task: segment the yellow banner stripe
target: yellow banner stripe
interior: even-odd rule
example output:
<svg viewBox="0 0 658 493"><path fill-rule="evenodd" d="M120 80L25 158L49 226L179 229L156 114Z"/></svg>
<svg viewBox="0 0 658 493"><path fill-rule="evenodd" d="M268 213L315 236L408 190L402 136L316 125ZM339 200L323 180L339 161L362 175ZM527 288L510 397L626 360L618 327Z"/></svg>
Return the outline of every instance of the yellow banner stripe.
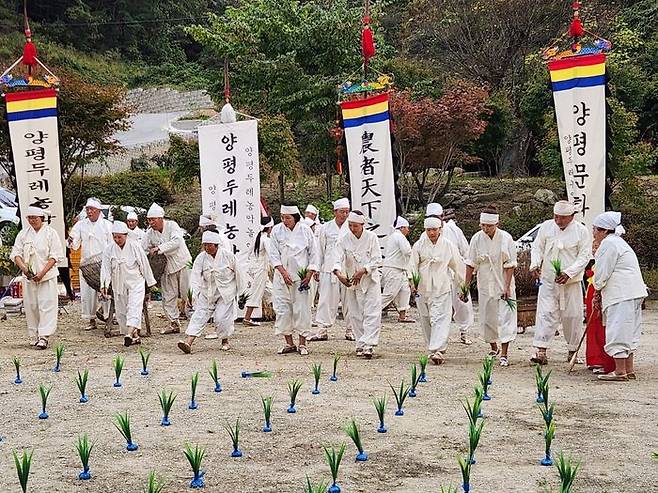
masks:
<svg viewBox="0 0 658 493"><path fill-rule="evenodd" d="M343 109L342 112L344 119L358 118L372 115L382 113L388 110L388 101L383 102L372 105L359 108L349 109Z"/></svg>
<svg viewBox="0 0 658 493"><path fill-rule="evenodd" d="M7 102L7 112L10 113L23 111L38 110L45 109L56 108L57 104L57 97L52 97L50 98L42 98L18 101L11 102Z"/></svg>
<svg viewBox="0 0 658 493"><path fill-rule="evenodd" d="M571 79L579 78L583 78L604 75L605 73L605 63L587 66L578 66L565 69L551 71L550 74L552 82L559 82Z"/></svg>

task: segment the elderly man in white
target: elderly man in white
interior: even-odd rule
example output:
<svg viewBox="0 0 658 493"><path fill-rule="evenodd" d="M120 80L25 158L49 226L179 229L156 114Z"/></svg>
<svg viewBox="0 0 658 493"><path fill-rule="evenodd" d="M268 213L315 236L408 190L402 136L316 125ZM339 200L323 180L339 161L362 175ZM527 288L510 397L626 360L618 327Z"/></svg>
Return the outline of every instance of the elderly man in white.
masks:
<svg viewBox="0 0 658 493"><path fill-rule="evenodd" d="M126 223L128 230L128 238L140 244L142 241L145 234L145 231L139 227L139 222L137 214L133 210L127 214Z"/></svg>
<svg viewBox="0 0 658 493"><path fill-rule="evenodd" d="M40 208L29 206L26 213L28 223L18 234L10 254L11 258L23 274L23 295L28 334L32 341L32 345L39 349L46 349L48 345L48 338L56 331L58 310L57 271L56 264L64 260L64 250L61 240L55 230L45 223L45 212Z"/></svg>
<svg viewBox="0 0 658 493"><path fill-rule="evenodd" d="M85 207L86 218L78 221L70 231L69 244L70 248L74 250L81 248L81 263L93 256L102 254L105 249L112 241L112 223L103 217L100 202L94 198L89 198ZM84 277L80 275L81 314L83 320L89 321L85 330L91 330L96 328L96 320L98 304L98 293L86 283ZM109 304L106 300L100 303L103 319L108 315Z"/></svg>
<svg viewBox="0 0 658 493"><path fill-rule="evenodd" d="M346 288L345 302L348 308L348 316L356 341L356 355L369 359L373 357L373 349L378 345L381 327L381 276L379 270L382 260L380 243L376 234L364 228L368 218L360 211L351 211L347 219L349 232L339 238L336 251L336 258L333 270L334 274Z"/></svg>
<svg viewBox="0 0 658 493"><path fill-rule="evenodd" d="M397 217L394 223L394 231L388 236L384 252L382 272L382 280L383 288L381 304L384 309L393 301L398 312L398 321L404 323L412 323L416 321L406 316L410 306L410 300L411 292L410 281L412 273L410 264L412 247L407 239L410 230L408 221L402 217Z"/></svg>
<svg viewBox="0 0 658 493"><path fill-rule="evenodd" d="M491 347L490 356L500 355L500 366L505 367L509 366L508 353L509 344L517 337L517 312L506 300L516 300L514 277L514 270L517 266L516 245L510 234L497 227L500 218L495 208L487 208L480 215L480 231L473 235L467 256L465 285L470 286L474 273L477 273L477 280L479 315L482 337ZM501 348L497 347L500 342Z"/></svg>
<svg viewBox="0 0 658 493"><path fill-rule="evenodd" d="M147 258L140 244L130 238L129 229L125 222L115 221L112 227L113 242L104 249L101 267L101 282L102 294L107 295L110 286L115 306L116 318L121 332L124 336L124 344L127 348L132 345L141 343L140 334L146 286L150 287L156 284Z"/></svg>
<svg viewBox="0 0 658 493"><path fill-rule="evenodd" d="M350 204L348 198L342 198L333 202L334 218L321 226L319 231L318 238L320 265L320 271L317 277L319 281L319 298L315 321L318 327L317 334L310 338L311 341L323 341L328 339L328 328L334 325L336 319L339 303L343 300L342 306L344 318L346 322L346 328L345 339L350 340L355 340L347 315L348 307L344 300L345 290L332 272L336 259L336 249L339 238L348 233L347 220L350 209Z"/></svg>
<svg viewBox="0 0 658 493"><path fill-rule="evenodd" d="M235 257L231 250L223 247L220 233L209 231L205 231L202 236L203 251L196 257L192 270L192 285L195 310L186 330L187 339L178 342L178 347L185 353L189 354L194 341L201 333L208 321L212 318L215 326L215 330L221 341L221 350L226 351L230 349L229 338L234 332L234 323L236 308L236 298L242 285L240 270Z"/></svg>
<svg viewBox="0 0 658 493"><path fill-rule="evenodd" d="M546 364L548 360L546 353L561 322L569 353L566 361L570 361L578 346L584 330L583 319L583 292L581 284L585 268L591 258L592 246L592 236L585 226L574 220L575 206L567 201L558 201L554 206L554 217L541 225L536 238L532 243L530 273L541 282L538 294L535 333L533 344L537 351L530 360L534 363ZM558 263L561 270L555 270Z"/></svg>
<svg viewBox="0 0 658 493"><path fill-rule="evenodd" d="M174 220L164 220L165 210L154 202L146 213L149 226L142 241L142 248L151 255L165 255L167 261L165 271L160 281L163 293L163 305L165 313L170 322L169 327L161 330L161 334L180 333L180 328L178 298L186 299L190 281L190 270L187 265L191 260L191 255L184 240L183 231Z"/></svg>
<svg viewBox="0 0 658 493"><path fill-rule="evenodd" d="M635 252L620 236L624 233L619 212L609 211L599 215L593 220L593 236L601 244L595 253L594 286L596 290L595 303L600 306L604 318L606 342L603 350L615 360L615 371L608 374L598 375L598 379L605 381L622 381L635 380L634 355L638 348L641 333L642 305L644 298L648 295Z"/></svg>
<svg viewBox="0 0 658 493"><path fill-rule="evenodd" d="M299 208L294 205L281 205L280 212L282 222L272 228L269 254L271 263L275 271L273 282L273 307L276 314L275 327L275 335L284 335L285 345L279 349L278 354L297 352L303 356L308 355L306 340L311 334L311 303L309 289L309 282L318 268L319 257L316 240L310 228L302 223ZM295 346L293 339L293 331L298 332L299 344ZM300 279L299 275L306 268L305 278Z"/></svg>
<svg viewBox="0 0 658 493"><path fill-rule="evenodd" d="M443 224L441 219L434 217L429 217L424 220L425 234L412 246L412 267L420 276L420 280L417 290L419 296L416 301L420 317L420 322L424 338L429 350L429 357L434 364L439 365L445 361L444 353L447 349L452 315L452 306L451 287L453 274L461 281L461 274L465 269L456 247L441 234Z"/></svg>

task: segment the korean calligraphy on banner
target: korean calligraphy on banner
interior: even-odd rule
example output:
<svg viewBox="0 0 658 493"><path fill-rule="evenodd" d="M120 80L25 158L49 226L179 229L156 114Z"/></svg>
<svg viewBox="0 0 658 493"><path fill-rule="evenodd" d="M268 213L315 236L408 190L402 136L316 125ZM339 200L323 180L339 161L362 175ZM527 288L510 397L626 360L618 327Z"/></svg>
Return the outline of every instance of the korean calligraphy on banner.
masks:
<svg viewBox="0 0 658 493"><path fill-rule="evenodd" d="M390 134L388 93L386 93L359 100L341 102L350 174L352 208L360 210L369 218L368 229L377 234L383 247L386 238L393 230L392 226L396 217L396 201L394 188L393 167Z"/></svg>
<svg viewBox="0 0 658 493"><path fill-rule="evenodd" d="M51 88L11 93L6 94L7 117L17 185L17 193L23 224L27 224L26 213L28 206L34 206L42 209L48 213L46 219L59 235L63 245L66 239L62 191L57 112L57 91Z"/></svg>
<svg viewBox="0 0 658 493"><path fill-rule="evenodd" d="M250 120L233 123L201 126L198 130L199 142L203 214L209 214L216 219L231 242L235 255L241 257L246 256L253 247L256 236L260 230L260 187L257 120Z"/></svg>
<svg viewBox="0 0 658 493"><path fill-rule="evenodd" d="M605 90L605 64L606 58L604 54L576 56L549 62L549 68L555 105L562 160L568 197L576 206L578 211L577 218L590 227L595 216L605 211L606 123Z"/></svg>

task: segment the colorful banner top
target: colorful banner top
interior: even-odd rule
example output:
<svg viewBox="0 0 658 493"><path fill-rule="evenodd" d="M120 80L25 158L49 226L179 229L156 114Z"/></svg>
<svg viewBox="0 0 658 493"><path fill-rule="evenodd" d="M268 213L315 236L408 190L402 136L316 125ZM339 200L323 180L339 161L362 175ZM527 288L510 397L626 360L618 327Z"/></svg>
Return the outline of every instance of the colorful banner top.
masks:
<svg viewBox="0 0 658 493"><path fill-rule="evenodd" d="M367 123L372 123L381 122L389 119L389 110L388 93L387 93L359 100L340 102L344 123L344 128L348 128L357 127Z"/></svg>
<svg viewBox="0 0 658 493"><path fill-rule="evenodd" d="M606 54L597 54L595 55L585 55L562 59L549 62L548 67L549 68L553 92L563 91L577 87L589 87L605 85L605 70Z"/></svg>
<svg viewBox="0 0 658 493"><path fill-rule="evenodd" d="M7 121L16 121L57 116L57 93L55 89L47 89L23 92L9 93L5 95L7 110Z"/></svg>

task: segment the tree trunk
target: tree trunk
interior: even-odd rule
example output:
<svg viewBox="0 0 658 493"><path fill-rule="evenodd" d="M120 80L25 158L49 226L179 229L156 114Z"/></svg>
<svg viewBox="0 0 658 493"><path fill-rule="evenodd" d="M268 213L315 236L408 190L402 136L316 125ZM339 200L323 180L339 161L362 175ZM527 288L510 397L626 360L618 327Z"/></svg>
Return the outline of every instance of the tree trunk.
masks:
<svg viewBox="0 0 658 493"><path fill-rule="evenodd" d="M280 203L283 204L285 200L285 177L283 172L280 172L279 177L279 185L280 199Z"/></svg>

